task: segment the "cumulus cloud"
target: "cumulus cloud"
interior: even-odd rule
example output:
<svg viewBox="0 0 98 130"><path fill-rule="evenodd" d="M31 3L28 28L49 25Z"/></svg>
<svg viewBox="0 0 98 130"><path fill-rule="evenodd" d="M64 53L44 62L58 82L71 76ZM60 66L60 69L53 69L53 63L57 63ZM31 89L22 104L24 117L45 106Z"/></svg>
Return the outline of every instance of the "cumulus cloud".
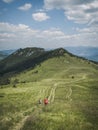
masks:
<svg viewBox="0 0 98 130"><path fill-rule="evenodd" d="M25 3L25 4L17 8L20 10L25 11L29 10L32 6L33 5L29 3Z"/></svg>
<svg viewBox="0 0 98 130"><path fill-rule="evenodd" d="M98 46L98 28L97 24L96 27L91 27L80 29L81 28L76 28L77 33L75 34L67 35L62 31L58 28L53 28L46 30L39 30L33 29L26 25L22 24L15 25L7 23L0 23L0 49L10 49L24 47L28 47L33 46L47 48L54 48L70 46Z"/></svg>
<svg viewBox="0 0 98 130"><path fill-rule="evenodd" d="M98 0L44 0L44 8L48 10L55 9L63 9L65 13L65 15L69 20L73 20L75 23L84 24L88 24L93 18L93 23L96 24L94 23L98 23Z"/></svg>
<svg viewBox="0 0 98 130"><path fill-rule="evenodd" d="M33 13L32 16L34 20L39 21L39 22L44 21L48 19L50 19L50 18L46 13L42 12L37 12L39 13Z"/></svg>
<svg viewBox="0 0 98 130"><path fill-rule="evenodd" d="M7 23L0 23L0 46L1 50L3 48L7 48L5 49L10 48L18 48L22 46L22 47L24 46L26 46L24 47L29 46L30 45L31 41L30 43L29 40L30 42L31 38L33 43L33 39L32 38L35 37L36 37L37 30L32 30L34 29L29 28L29 26L23 24L15 25ZM29 42L29 45L28 44L28 42Z"/></svg>
<svg viewBox="0 0 98 130"><path fill-rule="evenodd" d="M1 0L6 3L10 3L14 1L12 0Z"/></svg>
<svg viewBox="0 0 98 130"><path fill-rule="evenodd" d="M48 30L45 30L41 31L39 35L36 35L40 38L44 38L55 39L60 39L64 37L65 37L64 31L63 33L60 29L56 28L52 28Z"/></svg>

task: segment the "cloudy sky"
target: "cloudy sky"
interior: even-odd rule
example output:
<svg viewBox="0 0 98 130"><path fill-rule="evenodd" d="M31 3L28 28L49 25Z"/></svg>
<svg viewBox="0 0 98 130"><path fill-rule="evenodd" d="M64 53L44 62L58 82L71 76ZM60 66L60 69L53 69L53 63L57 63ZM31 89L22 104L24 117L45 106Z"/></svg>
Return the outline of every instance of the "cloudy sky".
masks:
<svg viewBox="0 0 98 130"><path fill-rule="evenodd" d="M9 49L14 49L28 47L37 47L50 48L54 48L70 46L91 46L98 47L98 0L0 0L0 50Z"/></svg>

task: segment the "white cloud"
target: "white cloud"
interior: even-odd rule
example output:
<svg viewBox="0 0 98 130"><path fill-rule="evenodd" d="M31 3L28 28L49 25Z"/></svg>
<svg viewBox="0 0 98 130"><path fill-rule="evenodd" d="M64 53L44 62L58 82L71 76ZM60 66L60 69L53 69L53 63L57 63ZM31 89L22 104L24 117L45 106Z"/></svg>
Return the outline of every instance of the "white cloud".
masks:
<svg viewBox="0 0 98 130"><path fill-rule="evenodd" d="M64 9L67 2L65 1L67 0L44 0L44 7L49 10L53 9L54 8L58 9L63 8Z"/></svg>
<svg viewBox="0 0 98 130"><path fill-rule="evenodd" d="M48 19L50 19L50 18L46 13L42 12L37 12L39 13L33 13L32 16L34 20L39 21L39 22L44 21Z"/></svg>
<svg viewBox="0 0 98 130"><path fill-rule="evenodd" d="M37 34L37 37L42 38L55 39L59 39L65 36L65 35L61 30L56 28L51 28L53 29L45 30L41 31L39 34L38 36Z"/></svg>
<svg viewBox="0 0 98 130"><path fill-rule="evenodd" d="M48 10L57 9L63 9L65 13L65 15L69 20L73 20L76 23L82 24L86 24L90 23L90 20L91 22L93 18L93 23L91 24L95 23L93 24L98 24L98 0L44 0L44 8Z"/></svg>
<svg viewBox="0 0 98 130"><path fill-rule="evenodd" d="M18 7L19 10L25 11L29 10L32 6L32 4L28 3L26 3L22 6Z"/></svg>
<svg viewBox="0 0 98 130"><path fill-rule="evenodd" d="M94 27L90 27L82 29L76 27L77 33L72 35L67 35L58 28L54 28L47 30L42 30L44 31L38 30L33 29L28 26L23 24L15 25L7 23L0 23L0 49L11 49L23 47L31 47L29 46L35 47L52 48L64 47L69 46L97 46L98 48L98 26Z"/></svg>
<svg viewBox="0 0 98 130"><path fill-rule="evenodd" d="M4 39L7 38L11 38L16 36L12 33L0 33L0 38Z"/></svg>
<svg viewBox="0 0 98 130"><path fill-rule="evenodd" d="M16 48L29 46L31 44L31 42L29 42L32 38L32 43L33 41L32 37L33 38L34 37L35 39L36 35L36 34L38 30L34 30L30 28L29 27L29 26L23 24L15 25L7 23L0 23L0 46L1 50L3 48L7 49L10 48ZM29 43L29 45L27 44Z"/></svg>
<svg viewBox="0 0 98 130"><path fill-rule="evenodd" d="M90 14L85 14L83 11L79 10L77 8L73 10L69 9L66 11L65 12L66 17L70 20L72 20L76 23L83 24L88 23L91 18ZM78 10L78 11L77 12L77 10Z"/></svg>
<svg viewBox="0 0 98 130"><path fill-rule="evenodd" d="M10 3L14 1L12 0L1 0L6 3Z"/></svg>

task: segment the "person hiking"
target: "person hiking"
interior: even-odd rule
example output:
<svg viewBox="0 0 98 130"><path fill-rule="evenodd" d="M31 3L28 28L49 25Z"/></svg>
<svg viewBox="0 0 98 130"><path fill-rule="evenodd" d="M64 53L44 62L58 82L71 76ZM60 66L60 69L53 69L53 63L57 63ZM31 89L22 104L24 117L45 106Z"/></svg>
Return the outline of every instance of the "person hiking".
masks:
<svg viewBox="0 0 98 130"><path fill-rule="evenodd" d="M39 104L42 104L42 100L40 98L39 100Z"/></svg>
<svg viewBox="0 0 98 130"><path fill-rule="evenodd" d="M44 104L47 105L48 103L48 98L45 98L44 100Z"/></svg>

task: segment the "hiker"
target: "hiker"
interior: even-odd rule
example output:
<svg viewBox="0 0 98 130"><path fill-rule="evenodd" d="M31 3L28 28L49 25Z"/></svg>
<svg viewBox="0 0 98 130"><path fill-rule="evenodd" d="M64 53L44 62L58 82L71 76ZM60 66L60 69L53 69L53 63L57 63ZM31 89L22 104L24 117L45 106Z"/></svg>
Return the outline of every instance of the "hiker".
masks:
<svg viewBox="0 0 98 130"><path fill-rule="evenodd" d="M45 98L44 100L44 104L47 105L48 103L48 98Z"/></svg>
<svg viewBox="0 0 98 130"><path fill-rule="evenodd" d="M39 104L42 104L42 100L40 98L39 100Z"/></svg>

